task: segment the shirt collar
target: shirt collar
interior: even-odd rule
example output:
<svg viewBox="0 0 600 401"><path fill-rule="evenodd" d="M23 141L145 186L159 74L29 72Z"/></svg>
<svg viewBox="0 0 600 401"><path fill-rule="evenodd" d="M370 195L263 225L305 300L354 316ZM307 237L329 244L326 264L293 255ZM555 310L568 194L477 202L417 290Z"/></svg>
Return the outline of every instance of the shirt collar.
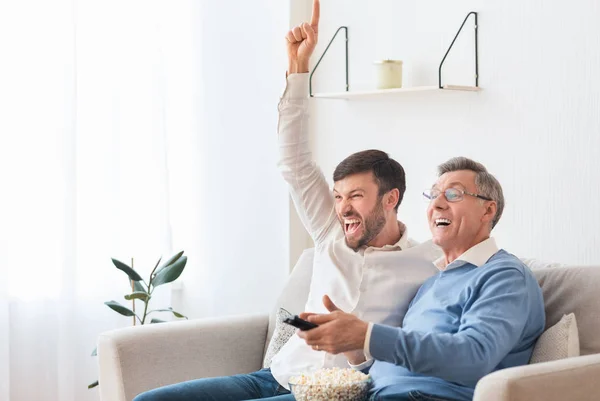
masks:
<svg viewBox="0 0 600 401"><path fill-rule="evenodd" d="M402 222L398 221L398 224L400 231L402 234L400 238L395 244L389 245L385 245L380 249L393 250L402 250L406 249L410 247L407 230L406 226Z"/></svg>
<svg viewBox="0 0 600 401"><path fill-rule="evenodd" d="M444 271L460 267L468 263L475 265L476 267L480 267L486 263L499 249L497 246L494 238L491 237L475 245L462 254L453 262L447 265L445 261L445 256L439 257L434 263L439 270Z"/></svg>

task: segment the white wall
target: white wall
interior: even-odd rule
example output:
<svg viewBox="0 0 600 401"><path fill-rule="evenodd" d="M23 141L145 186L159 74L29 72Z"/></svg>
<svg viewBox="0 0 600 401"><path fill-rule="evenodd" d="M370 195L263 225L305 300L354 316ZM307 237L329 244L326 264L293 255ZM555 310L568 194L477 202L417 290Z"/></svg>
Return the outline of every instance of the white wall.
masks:
<svg viewBox="0 0 600 401"><path fill-rule="evenodd" d="M353 152L368 148L379 148L387 151L406 168L408 187L399 217L407 223L412 237L423 241L429 237L421 191L435 181L435 167L450 157L464 155L484 163L503 185L507 203L504 215L494 233L501 246L517 255L570 263L600 263L600 229L600 185L600 21L600 7L595 0L582 0L578 2L519 1L491 2L467 1L388 1L351 2L344 0L322 0L320 44L316 52L319 56L338 26L347 25L350 30L350 66L351 88L362 89L372 86L372 60L397 57L405 62L405 86L436 85L438 64L466 14L472 10L479 12L480 93L414 93L362 101L312 100L312 125L317 159L328 178L339 161ZM464 35L457 41L455 53L449 57L445 81L454 84L471 84L473 73L472 52L472 24L469 20ZM316 74L314 85L318 91L343 91L343 43L334 44Z"/></svg>
<svg viewBox="0 0 600 401"><path fill-rule="evenodd" d="M277 169L277 103L285 83L285 48L283 39L289 23L289 4L277 0L237 1L227 2L199 2L195 36L201 54L195 62L199 77L195 97L198 104L196 141L200 156L190 164L190 169L201 172L199 182L188 181L180 192L190 198L173 197L171 203L180 203L188 212L175 219L173 230L175 247L184 248L191 258L182 277L183 289L174 292L173 307L194 318L219 315L267 312L271 310L288 274L289 254L289 209L287 189Z"/></svg>

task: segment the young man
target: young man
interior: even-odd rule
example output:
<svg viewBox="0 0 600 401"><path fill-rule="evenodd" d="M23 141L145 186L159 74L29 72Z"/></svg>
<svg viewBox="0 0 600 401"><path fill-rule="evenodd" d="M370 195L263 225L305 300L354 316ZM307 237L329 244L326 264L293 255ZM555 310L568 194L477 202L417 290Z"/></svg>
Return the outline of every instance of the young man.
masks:
<svg viewBox="0 0 600 401"><path fill-rule="evenodd" d="M308 63L317 41L319 14L319 0L314 0L312 21L292 29L287 36L287 43L289 63L287 87L279 104L279 126L280 168L284 177L289 184L291 194L303 223L315 242L315 257L309 296L305 310L327 312L321 301L326 293L341 307L366 320L393 326L400 324L411 300L422 283L436 272L432 262L439 254L439 250L430 243L419 245L409 240L405 225L397 220L397 211L405 190L405 174L401 165L382 151L368 150L351 155L338 165L333 175L334 183L333 194L320 170L313 162L308 142ZM316 350L294 335L272 360L271 368L245 375L204 379L168 386L139 395L134 401L232 401L268 398L273 401L294 400L288 389L288 380L292 376L326 367L348 367L348 361L358 363L366 358L361 350L349 350L347 354L333 355Z"/></svg>
<svg viewBox="0 0 600 401"><path fill-rule="evenodd" d="M430 201L427 214L434 243L441 247L444 255L435 262L440 272L427 280L412 301L401 328L373 323L344 312L324 296L324 303L332 313L324 315L303 314L304 318L321 326L299 334L309 346L333 354L362 348L369 359L358 369L367 369L372 362L370 373L374 381L372 400L454 400L467 401L472 399L475 386L479 379L496 370L528 363L538 336L542 333L545 325L544 303L540 287L531 273L519 259L503 250L498 249L490 233L502 215L504 200L501 185L482 165L466 158L454 158L439 166L439 180L424 194Z"/></svg>

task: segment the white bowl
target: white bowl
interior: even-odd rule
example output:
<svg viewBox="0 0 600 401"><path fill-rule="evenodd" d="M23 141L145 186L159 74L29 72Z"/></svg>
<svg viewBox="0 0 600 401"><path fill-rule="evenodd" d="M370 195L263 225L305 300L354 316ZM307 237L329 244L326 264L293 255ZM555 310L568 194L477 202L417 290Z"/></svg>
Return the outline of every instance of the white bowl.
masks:
<svg viewBox="0 0 600 401"><path fill-rule="evenodd" d="M290 389L296 400L297 401L366 401L368 397L368 393L372 380L369 376L369 378L359 381L341 384L337 383L329 384L299 384L289 383Z"/></svg>

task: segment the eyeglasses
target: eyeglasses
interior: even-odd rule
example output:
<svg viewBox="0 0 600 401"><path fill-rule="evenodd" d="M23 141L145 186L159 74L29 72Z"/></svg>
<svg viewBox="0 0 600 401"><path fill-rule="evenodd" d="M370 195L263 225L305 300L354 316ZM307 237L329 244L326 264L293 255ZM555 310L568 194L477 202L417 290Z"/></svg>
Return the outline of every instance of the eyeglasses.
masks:
<svg viewBox="0 0 600 401"><path fill-rule="evenodd" d="M469 195L481 199L488 201L493 201L493 199L479 194L473 193L468 192L460 189L454 188L447 188L443 193L447 201L450 202L458 202L464 199L464 195ZM428 189L423 192L423 196L430 201L434 200L442 194L442 191L435 189Z"/></svg>

